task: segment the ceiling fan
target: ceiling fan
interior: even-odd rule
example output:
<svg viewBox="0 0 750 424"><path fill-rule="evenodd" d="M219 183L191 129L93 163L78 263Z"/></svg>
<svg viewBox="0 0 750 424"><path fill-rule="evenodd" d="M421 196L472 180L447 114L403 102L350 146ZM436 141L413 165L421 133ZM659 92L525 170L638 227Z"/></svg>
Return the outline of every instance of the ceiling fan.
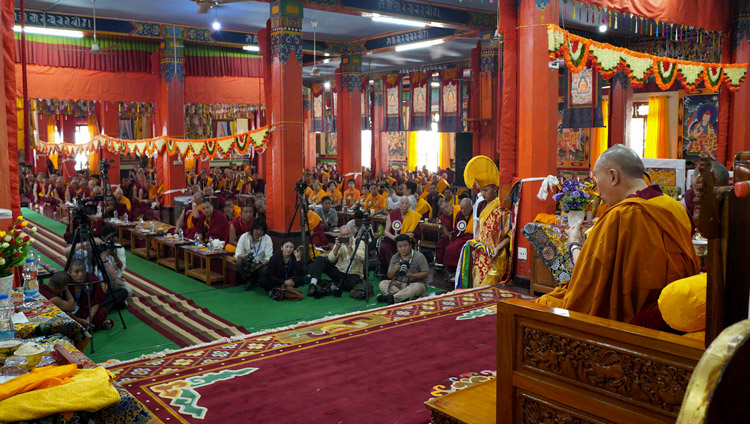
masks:
<svg viewBox="0 0 750 424"><path fill-rule="evenodd" d="M59 48L59 50L86 51L95 54L116 54L114 50L118 50L122 46L119 44L115 44L102 48L99 47L97 40L96 17L96 12L95 1L97 0L92 0L93 22L93 42L90 47L83 47Z"/></svg>
<svg viewBox="0 0 750 424"><path fill-rule="evenodd" d="M314 49L313 54L313 66L310 72L311 77L312 76L316 76L320 74L320 70L317 68L316 63L316 35L317 21L311 21L311 23L313 30L313 45Z"/></svg>
<svg viewBox="0 0 750 424"><path fill-rule="evenodd" d="M198 14L205 14L209 13L210 9L222 4L244 2L250 0L191 0L199 6Z"/></svg>

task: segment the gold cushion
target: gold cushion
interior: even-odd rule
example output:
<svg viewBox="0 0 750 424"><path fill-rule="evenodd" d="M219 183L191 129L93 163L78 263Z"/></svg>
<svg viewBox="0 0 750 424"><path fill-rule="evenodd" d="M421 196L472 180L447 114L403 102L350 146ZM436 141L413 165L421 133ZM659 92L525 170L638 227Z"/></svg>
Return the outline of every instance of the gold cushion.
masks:
<svg viewBox="0 0 750 424"><path fill-rule="evenodd" d="M706 312L706 296L707 274L703 273L673 282L663 289L658 300L659 309L665 322L671 327L677 330L691 333L705 330Z"/></svg>

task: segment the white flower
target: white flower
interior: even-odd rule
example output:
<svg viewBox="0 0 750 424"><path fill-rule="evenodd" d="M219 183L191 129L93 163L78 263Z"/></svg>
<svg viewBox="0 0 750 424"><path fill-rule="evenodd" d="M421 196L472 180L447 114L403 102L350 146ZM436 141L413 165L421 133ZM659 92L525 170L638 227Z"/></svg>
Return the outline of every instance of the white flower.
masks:
<svg viewBox="0 0 750 424"><path fill-rule="evenodd" d="M10 235L6 235L4 239L4 241L8 242L12 240L12 236Z"/></svg>
<svg viewBox="0 0 750 424"><path fill-rule="evenodd" d="M2 243L4 244L0 245L1 248L5 249L9 247L9 243Z"/></svg>
<svg viewBox="0 0 750 424"><path fill-rule="evenodd" d="M35 242L35 238L34 240L32 237L30 237L28 242L29 244L33 244Z"/></svg>
<svg viewBox="0 0 750 424"><path fill-rule="evenodd" d="M37 232L38 228L37 230L37 226L36 228L35 226L31 228L30 231L32 233L33 233Z"/></svg>
<svg viewBox="0 0 750 424"><path fill-rule="evenodd" d="M5 260L4 258L0 258L0 265L4 265L5 264Z"/></svg>

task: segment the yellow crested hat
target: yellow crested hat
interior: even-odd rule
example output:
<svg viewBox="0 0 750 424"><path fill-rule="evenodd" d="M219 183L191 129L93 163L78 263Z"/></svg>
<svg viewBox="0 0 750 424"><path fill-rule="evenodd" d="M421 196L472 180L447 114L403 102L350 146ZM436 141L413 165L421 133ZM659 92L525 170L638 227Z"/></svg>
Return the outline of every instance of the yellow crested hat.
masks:
<svg viewBox="0 0 750 424"><path fill-rule="evenodd" d="M497 167L495 164L489 157L480 155L473 158L466 165L464 172L464 178L466 186L470 188L474 186L475 182L481 188L490 185L499 185L499 172Z"/></svg>

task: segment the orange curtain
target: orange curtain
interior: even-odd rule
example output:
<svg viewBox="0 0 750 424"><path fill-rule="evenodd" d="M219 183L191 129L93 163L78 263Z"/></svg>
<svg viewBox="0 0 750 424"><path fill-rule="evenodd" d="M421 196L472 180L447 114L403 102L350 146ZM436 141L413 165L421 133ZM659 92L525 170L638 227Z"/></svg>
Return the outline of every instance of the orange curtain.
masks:
<svg viewBox="0 0 750 424"><path fill-rule="evenodd" d="M592 129L592 140L590 164L592 170L598 157L608 148L608 99L602 99L602 112L604 127L601 127Z"/></svg>
<svg viewBox="0 0 750 424"><path fill-rule="evenodd" d="M407 166L409 171L413 171L418 165L418 152L417 145L418 147L418 142L417 138L418 132L414 131L408 133L407 160Z"/></svg>
<svg viewBox="0 0 750 424"><path fill-rule="evenodd" d="M651 96L649 99L649 107L647 119L647 130L644 151L644 158L668 158L668 140L669 136L668 131L669 118L668 113L668 102L666 96Z"/></svg>
<svg viewBox="0 0 750 424"><path fill-rule="evenodd" d="M451 151L450 145L451 133L439 133L440 141L438 156L438 164L441 169L446 169L450 167Z"/></svg>
<svg viewBox="0 0 750 424"><path fill-rule="evenodd" d="M95 114L87 117L87 124L89 136L92 141L100 132L98 124ZM99 174L99 151L95 151L88 154L89 159L89 169L92 174L97 175Z"/></svg>

